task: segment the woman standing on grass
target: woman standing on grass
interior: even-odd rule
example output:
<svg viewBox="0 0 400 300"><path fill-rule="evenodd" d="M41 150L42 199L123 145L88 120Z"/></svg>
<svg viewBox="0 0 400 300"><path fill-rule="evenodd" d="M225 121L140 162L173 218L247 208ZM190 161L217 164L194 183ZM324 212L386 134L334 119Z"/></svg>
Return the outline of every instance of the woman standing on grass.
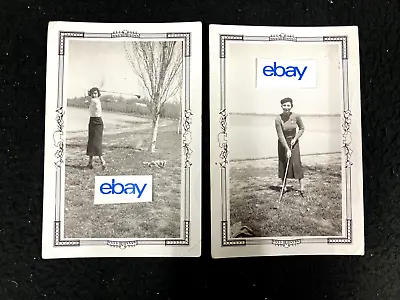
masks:
<svg viewBox="0 0 400 300"><path fill-rule="evenodd" d="M90 116L88 128L88 139L86 155L89 156L88 168L93 169L93 156L98 156L101 162L103 170L105 169L105 165L106 163L103 157L102 149L102 145L103 131L104 126L102 118L102 108L100 98L100 92L97 87L93 87L89 92L90 100L86 100L85 103L89 103L89 110Z"/></svg>
<svg viewBox="0 0 400 300"><path fill-rule="evenodd" d="M285 98L280 101L283 112L275 118L275 125L278 137L278 157L279 161L278 170L279 177L282 181L282 187L284 184L285 172L287 163L287 159L290 159L286 178L299 180L301 196L304 192L304 186L302 180L304 177L300 154L299 140L304 132L304 125L301 118L298 114L291 112L293 105L293 100L290 98ZM286 185L285 187L285 193L287 190Z"/></svg>

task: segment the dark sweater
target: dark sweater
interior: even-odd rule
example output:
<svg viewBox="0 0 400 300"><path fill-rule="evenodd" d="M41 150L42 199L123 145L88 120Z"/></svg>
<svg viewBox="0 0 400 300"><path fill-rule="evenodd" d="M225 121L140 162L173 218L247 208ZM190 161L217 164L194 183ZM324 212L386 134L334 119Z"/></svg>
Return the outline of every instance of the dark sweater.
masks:
<svg viewBox="0 0 400 300"><path fill-rule="evenodd" d="M300 138L304 132L305 128L301 118L298 114L294 113L290 113L289 115L285 114L281 114L276 117L275 121L275 125L279 141L281 142L284 147L288 150L290 149L287 143L286 139L296 139L296 140ZM297 132L297 127L299 129Z"/></svg>

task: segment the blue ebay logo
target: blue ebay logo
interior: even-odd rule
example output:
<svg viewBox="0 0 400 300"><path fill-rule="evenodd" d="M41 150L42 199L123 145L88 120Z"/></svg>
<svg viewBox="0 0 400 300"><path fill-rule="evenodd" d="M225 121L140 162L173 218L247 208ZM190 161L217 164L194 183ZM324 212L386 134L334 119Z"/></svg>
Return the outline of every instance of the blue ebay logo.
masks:
<svg viewBox="0 0 400 300"><path fill-rule="evenodd" d="M95 181L94 204L111 204L124 203L147 202L152 202L153 193L152 180L152 175L115 175L113 176L96 176Z"/></svg>
<svg viewBox="0 0 400 300"><path fill-rule="evenodd" d="M307 65L302 69L301 69L297 66L290 66L292 65L287 66L277 65L276 61L275 63L274 61L273 65L267 65L263 67L263 74L268 77L272 76L277 77L298 77L298 80L302 80L303 77L307 69Z"/></svg>
<svg viewBox="0 0 400 300"><path fill-rule="evenodd" d="M256 77L256 84L257 88L279 89L294 88L317 88L317 61L310 59L279 59L281 58L269 59L257 58Z"/></svg>
<svg viewBox="0 0 400 300"><path fill-rule="evenodd" d="M138 196L136 197L140 198L142 196L143 192L147 185L148 184L143 184L141 188L137 183L131 183L133 182L123 184L115 181L114 177L110 183L104 183L100 185L100 192L105 195L112 194L120 195L121 194L136 194L137 191Z"/></svg>

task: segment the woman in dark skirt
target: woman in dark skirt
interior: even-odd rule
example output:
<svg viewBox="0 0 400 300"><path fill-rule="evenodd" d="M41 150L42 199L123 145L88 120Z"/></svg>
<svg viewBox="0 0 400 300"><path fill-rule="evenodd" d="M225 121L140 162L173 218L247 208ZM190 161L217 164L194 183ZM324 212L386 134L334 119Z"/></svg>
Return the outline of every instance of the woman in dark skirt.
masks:
<svg viewBox="0 0 400 300"><path fill-rule="evenodd" d="M277 116L275 120L275 125L278 137L278 157L279 161L278 168L278 173L279 177L282 181L282 187L284 184L285 173L288 157L290 160L286 178L291 179L298 179L300 186L300 192L303 196L304 190L304 186L302 180L304 178L304 174L301 161L299 141L304 132L304 125L301 118L298 114L291 112L293 105L293 100L290 98L285 98L281 100L281 105L283 113ZM287 190L285 187L285 193Z"/></svg>
<svg viewBox="0 0 400 300"><path fill-rule="evenodd" d="M90 99L89 108L90 117L89 121L88 130L88 139L86 155L89 156L89 160L88 167L93 170L93 157L98 156L101 162L104 171L106 163L103 157L102 149L103 129L104 126L102 118L102 109L100 99L100 92L98 88L94 86L89 92Z"/></svg>

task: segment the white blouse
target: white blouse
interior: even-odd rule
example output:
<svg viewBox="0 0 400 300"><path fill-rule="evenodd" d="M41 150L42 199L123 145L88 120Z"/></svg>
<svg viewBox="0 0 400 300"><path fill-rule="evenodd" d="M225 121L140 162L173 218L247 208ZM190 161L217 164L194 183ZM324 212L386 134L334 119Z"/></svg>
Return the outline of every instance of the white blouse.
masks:
<svg viewBox="0 0 400 300"><path fill-rule="evenodd" d="M102 111L101 103L99 98L91 98L90 101L89 109L90 117L101 117Z"/></svg>

